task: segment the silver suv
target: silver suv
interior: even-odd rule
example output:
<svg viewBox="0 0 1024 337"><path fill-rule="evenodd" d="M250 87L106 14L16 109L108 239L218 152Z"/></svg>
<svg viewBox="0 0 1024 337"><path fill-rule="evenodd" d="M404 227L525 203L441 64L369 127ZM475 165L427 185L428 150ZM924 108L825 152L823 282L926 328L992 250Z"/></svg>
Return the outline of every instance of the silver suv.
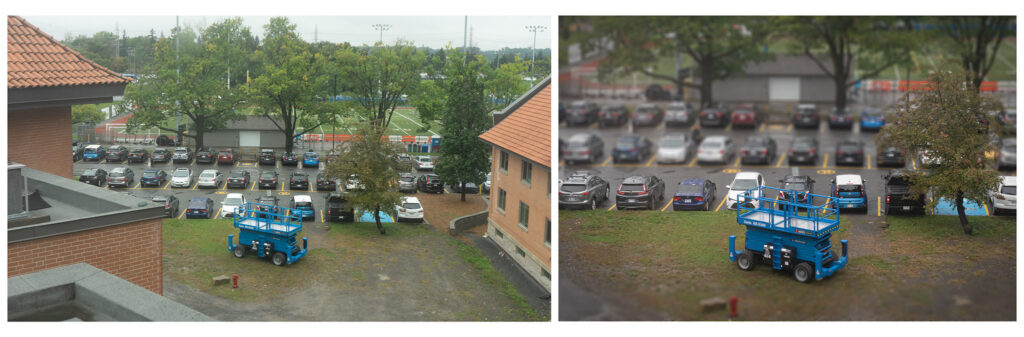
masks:
<svg viewBox="0 0 1024 337"><path fill-rule="evenodd" d="M597 176L584 171L573 172L559 187L558 200L560 209L569 209L576 208L593 210L598 208L601 203L609 199L610 185L608 182Z"/></svg>
<svg viewBox="0 0 1024 337"><path fill-rule="evenodd" d="M399 179L399 192L409 192L414 193L417 191L416 184L416 179L414 175L409 173L402 173Z"/></svg>

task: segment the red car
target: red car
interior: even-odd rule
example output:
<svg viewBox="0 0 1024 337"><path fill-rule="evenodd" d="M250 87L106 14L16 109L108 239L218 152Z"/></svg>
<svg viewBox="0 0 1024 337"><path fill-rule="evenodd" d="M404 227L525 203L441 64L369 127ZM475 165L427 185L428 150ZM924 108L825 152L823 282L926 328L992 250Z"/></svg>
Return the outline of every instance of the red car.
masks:
<svg viewBox="0 0 1024 337"><path fill-rule="evenodd" d="M235 162L237 162L237 156L232 149L222 149L218 154L218 158L217 160L218 164L227 164L234 165Z"/></svg>
<svg viewBox="0 0 1024 337"><path fill-rule="evenodd" d="M742 105L736 106L733 111L731 120L734 127L746 126L751 128L756 127L760 119L760 115L753 105L746 104Z"/></svg>

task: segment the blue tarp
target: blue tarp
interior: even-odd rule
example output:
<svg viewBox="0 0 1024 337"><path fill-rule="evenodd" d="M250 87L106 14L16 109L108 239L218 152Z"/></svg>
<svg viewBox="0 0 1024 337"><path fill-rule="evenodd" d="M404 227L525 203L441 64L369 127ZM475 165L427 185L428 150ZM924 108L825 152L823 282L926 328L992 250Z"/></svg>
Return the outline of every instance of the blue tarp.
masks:
<svg viewBox="0 0 1024 337"><path fill-rule="evenodd" d="M934 214L939 215L958 215L955 205L952 201L945 199L940 199L934 209ZM986 206L969 201L964 201L965 209L965 214L968 216L987 216L988 211Z"/></svg>
<svg viewBox="0 0 1024 337"><path fill-rule="evenodd" d="M358 217L358 222L370 223L374 223L376 222L372 213L367 211L360 211L360 215ZM394 222L391 216L384 211L379 212L380 218L382 223L390 223Z"/></svg>

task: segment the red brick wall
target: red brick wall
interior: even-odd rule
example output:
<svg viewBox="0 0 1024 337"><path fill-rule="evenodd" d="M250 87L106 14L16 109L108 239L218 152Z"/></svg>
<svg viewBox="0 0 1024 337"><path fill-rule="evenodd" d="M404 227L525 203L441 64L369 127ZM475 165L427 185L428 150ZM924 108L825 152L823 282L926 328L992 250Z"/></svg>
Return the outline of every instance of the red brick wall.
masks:
<svg viewBox="0 0 1024 337"><path fill-rule="evenodd" d="M162 295L162 240L161 219L152 219L137 222L15 243L8 244L8 277L35 272L61 266L84 262L156 293Z"/></svg>
<svg viewBox="0 0 1024 337"><path fill-rule="evenodd" d="M511 236L527 250L543 262L547 267L551 267L551 248L545 244L545 226L546 220L552 219L549 178L550 170L534 163L529 187L521 182L523 157L510 152L507 173L500 171L500 155L502 151L499 147L492 147L492 181L489 218L499 225L506 234ZM519 210L521 201L529 206L529 228L525 230L519 226ZM506 190L505 213L498 210L498 188Z"/></svg>
<svg viewBox="0 0 1024 337"><path fill-rule="evenodd" d="M8 159L14 162L23 164L31 168L71 179L73 178L73 165L71 155L72 134L71 109L69 105L64 107L46 108L8 111Z"/></svg>

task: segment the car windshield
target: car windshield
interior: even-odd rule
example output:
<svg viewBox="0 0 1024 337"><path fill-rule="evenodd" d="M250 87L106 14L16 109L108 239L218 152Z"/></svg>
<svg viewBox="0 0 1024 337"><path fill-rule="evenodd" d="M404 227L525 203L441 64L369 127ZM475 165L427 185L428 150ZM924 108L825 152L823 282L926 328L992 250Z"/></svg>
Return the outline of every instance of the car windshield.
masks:
<svg viewBox="0 0 1024 337"><path fill-rule="evenodd" d="M671 147L673 148L685 146L686 143L684 139L680 138L667 138L662 141L661 147Z"/></svg>
<svg viewBox="0 0 1024 337"><path fill-rule="evenodd" d="M584 184L563 184L561 188L562 191L565 192L574 193L581 192L586 190L586 185Z"/></svg>
<svg viewBox="0 0 1024 337"><path fill-rule="evenodd" d="M400 177L401 181L406 182L413 182L415 179L413 177L407 176L405 177Z"/></svg>
<svg viewBox="0 0 1024 337"><path fill-rule="evenodd" d="M583 108L586 106L586 102L578 101L577 102L573 102L570 106L572 108Z"/></svg>
<svg viewBox="0 0 1024 337"><path fill-rule="evenodd" d="M568 144L569 146L574 147L584 146L588 145L588 143L589 139L581 137L582 138L575 138L575 137L569 139Z"/></svg>
<svg viewBox="0 0 1024 337"><path fill-rule="evenodd" d="M1007 152L1014 153L1016 152L1016 144L1014 143L1010 144L1006 144L1002 146L1002 150Z"/></svg>
<svg viewBox="0 0 1024 337"><path fill-rule="evenodd" d="M899 149L895 147L889 147L885 149L884 152L899 152Z"/></svg>
<svg viewBox="0 0 1024 337"><path fill-rule="evenodd" d="M706 148L711 149L724 147L722 143L717 141L712 141L708 140L710 141L706 141L701 144L701 148Z"/></svg>
<svg viewBox="0 0 1024 337"><path fill-rule="evenodd" d="M187 150L183 150L179 149L180 150L175 150L175 154L186 154L187 152Z"/></svg>
<svg viewBox="0 0 1024 337"><path fill-rule="evenodd" d="M194 199L189 202L189 208L205 208L206 206L206 199Z"/></svg>
<svg viewBox="0 0 1024 337"><path fill-rule="evenodd" d="M156 177L157 173L157 171L144 171L142 175L143 178L149 178Z"/></svg>
<svg viewBox="0 0 1024 337"><path fill-rule="evenodd" d="M225 205L232 206L238 206L242 204L242 198L240 197L229 197L224 200L223 204Z"/></svg>
<svg viewBox="0 0 1024 337"><path fill-rule="evenodd" d="M623 184L619 189L620 191L629 192L642 192L645 190L645 186L642 184Z"/></svg>
<svg viewBox="0 0 1024 337"><path fill-rule="evenodd" d="M227 152L223 151L218 153L220 154L218 155L223 156L227 156L231 155L231 152Z"/></svg>
<svg viewBox="0 0 1024 337"><path fill-rule="evenodd" d="M859 185L840 185L837 189L841 192L860 192L862 187Z"/></svg>
<svg viewBox="0 0 1024 337"><path fill-rule="evenodd" d="M245 172L243 171L231 171L229 175L232 177L243 177L245 174Z"/></svg>
<svg viewBox="0 0 1024 337"><path fill-rule="evenodd" d="M1000 191L1001 194L1008 195L1016 195L1016 186L1003 186Z"/></svg>
<svg viewBox="0 0 1024 337"><path fill-rule="evenodd" d="M200 178L212 178L216 177L216 173L214 172L203 172L200 176Z"/></svg>
<svg viewBox="0 0 1024 337"><path fill-rule="evenodd" d="M801 191L806 189L806 184L802 182L786 182L783 187L783 189L794 190L799 190Z"/></svg>
<svg viewBox="0 0 1024 337"><path fill-rule="evenodd" d="M303 174L299 174L297 173L292 175L292 179L306 179L306 176Z"/></svg>
<svg viewBox="0 0 1024 337"><path fill-rule="evenodd" d="M793 142L792 149L797 150L803 151L810 150L812 147L812 142L803 141Z"/></svg>
<svg viewBox="0 0 1024 337"><path fill-rule="evenodd" d="M179 171L175 171L173 174L174 177L188 177L189 175L189 171L183 170Z"/></svg>
<svg viewBox="0 0 1024 337"><path fill-rule="evenodd" d="M624 139L619 139L616 144L616 147L622 149L630 149L634 147L636 145L635 138L622 138Z"/></svg>
<svg viewBox="0 0 1024 337"><path fill-rule="evenodd" d="M908 178L904 177L894 177L890 178L887 184L889 185L893 185L906 186L910 185L909 180Z"/></svg>
<svg viewBox="0 0 1024 337"><path fill-rule="evenodd" d="M98 174L97 173L98 169L93 168L91 169L86 169L83 173L83 175L89 176Z"/></svg>
<svg viewBox="0 0 1024 337"><path fill-rule="evenodd" d="M757 182L753 179L737 179L733 181L731 188L733 190L748 190L757 187Z"/></svg>
<svg viewBox="0 0 1024 337"><path fill-rule="evenodd" d="M677 189L676 193L679 194L700 194L702 191L702 186L698 185L689 184L687 185L680 185Z"/></svg>
<svg viewBox="0 0 1024 337"><path fill-rule="evenodd" d="M314 158L318 157L318 154L314 153L306 153L305 156L310 158Z"/></svg>
<svg viewBox="0 0 1024 337"><path fill-rule="evenodd" d="M311 203L309 202L295 202L295 207L298 208L307 208L311 207Z"/></svg>
<svg viewBox="0 0 1024 337"><path fill-rule="evenodd" d="M131 153L138 154L139 154L145 153L145 150L141 149L134 149L136 150L132 150Z"/></svg>
<svg viewBox="0 0 1024 337"><path fill-rule="evenodd" d="M850 152L860 150L859 146L857 144L845 143L841 143L843 144L839 144L838 148L842 151L846 151Z"/></svg>
<svg viewBox="0 0 1024 337"><path fill-rule="evenodd" d="M640 107L637 109L637 113L654 113L658 110L654 107Z"/></svg>
<svg viewBox="0 0 1024 337"><path fill-rule="evenodd" d="M124 176L125 172L122 170L112 170L109 174L110 177L119 177Z"/></svg>
<svg viewBox="0 0 1024 337"><path fill-rule="evenodd" d="M263 197L258 200L258 203L264 204L268 204L272 205L276 204L276 200L273 198L272 198Z"/></svg>
<svg viewBox="0 0 1024 337"><path fill-rule="evenodd" d="M165 154L168 152L165 150L155 150L154 149L153 154Z"/></svg>
<svg viewBox="0 0 1024 337"><path fill-rule="evenodd" d="M85 148L85 153L94 153L98 150L97 149L91 148L87 148L86 150Z"/></svg>
<svg viewBox="0 0 1024 337"><path fill-rule="evenodd" d="M403 208L410 209L420 209L421 207L419 203L403 203Z"/></svg>
<svg viewBox="0 0 1024 337"><path fill-rule="evenodd" d="M152 198L151 201L156 202L164 203L168 201L168 198L165 196L156 196Z"/></svg>

